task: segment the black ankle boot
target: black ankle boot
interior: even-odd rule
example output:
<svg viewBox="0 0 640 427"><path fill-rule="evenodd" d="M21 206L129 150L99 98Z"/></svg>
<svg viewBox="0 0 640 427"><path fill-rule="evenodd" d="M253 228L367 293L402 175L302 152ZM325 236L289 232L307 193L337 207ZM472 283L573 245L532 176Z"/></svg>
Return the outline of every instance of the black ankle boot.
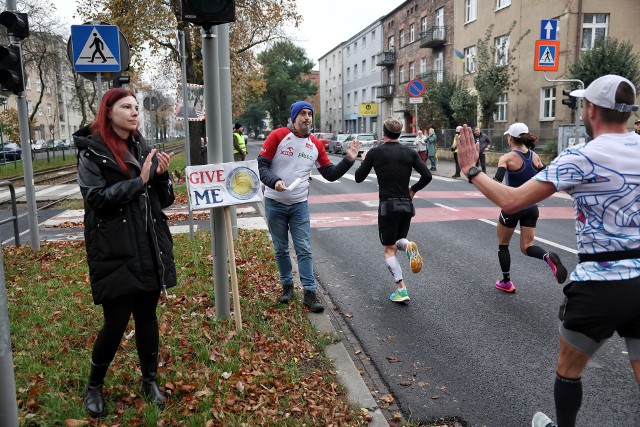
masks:
<svg viewBox="0 0 640 427"><path fill-rule="evenodd" d="M104 407L104 401L102 393L102 389L104 382L104 378L110 364L101 365L97 365L92 362L88 383L85 389L83 400L84 406L91 417L96 418L103 416L105 412Z"/></svg>
<svg viewBox="0 0 640 427"><path fill-rule="evenodd" d="M319 300L315 291L310 291L304 290L304 297L303 301L306 306L314 313L319 313L324 311L324 307Z"/></svg>
<svg viewBox="0 0 640 427"><path fill-rule="evenodd" d="M151 399L158 407L163 408L165 399L165 395L161 392L157 383L157 353L153 353L146 357L140 356L140 363L142 375L142 394L146 397Z"/></svg>
<svg viewBox="0 0 640 427"><path fill-rule="evenodd" d="M282 292L279 298L279 302L284 304L288 304L293 297L294 293L294 289L293 285L285 286L287 285L283 286Z"/></svg>

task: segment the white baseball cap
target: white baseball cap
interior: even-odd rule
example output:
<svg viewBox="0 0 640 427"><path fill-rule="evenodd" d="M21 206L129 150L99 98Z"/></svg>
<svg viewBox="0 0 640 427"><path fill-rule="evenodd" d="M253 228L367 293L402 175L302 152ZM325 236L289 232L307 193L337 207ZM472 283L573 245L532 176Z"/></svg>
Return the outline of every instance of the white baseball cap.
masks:
<svg viewBox="0 0 640 427"><path fill-rule="evenodd" d="M523 123L517 122L518 123L513 123L508 129L508 130L504 132L505 135L508 134L512 136L512 137L519 138L521 134L529 133L529 130L527 126Z"/></svg>
<svg viewBox="0 0 640 427"><path fill-rule="evenodd" d="M581 98L585 98L591 103L604 108L615 110L621 112L628 112L637 111L640 106L633 104L632 105L621 103L616 103L616 92L620 83L625 82L631 86L635 100L636 94L635 86L626 78L616 75L611 74L600 77L595 80L585 89L581 89L570 92L570 96Z"/></svg>

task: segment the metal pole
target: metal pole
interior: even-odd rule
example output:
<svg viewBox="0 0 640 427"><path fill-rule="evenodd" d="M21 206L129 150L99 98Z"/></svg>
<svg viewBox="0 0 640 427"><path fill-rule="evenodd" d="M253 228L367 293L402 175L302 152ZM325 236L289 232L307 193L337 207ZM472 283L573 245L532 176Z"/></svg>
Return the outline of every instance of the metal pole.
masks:
<svg viewBox="0 0 640 427"><path fill-rule="evenodd" d="M222 146L224 162L234 162L232 141L234 137L232 130L232 107L231 85L230 64L229 41L229 23L217 26L219 43L219 61L220 97L221 118L222 126ZM237 238L237 222L236 207L233 205L229 207L232 227L232 233L234 240Z"/></svg>
<svg viewBox="0 0 640 427"><path fill-rule="evenodd" d="M11 343L10 328L8 312L8 301L6 292L3 254L0 247L0 426L5 427L11 427L18 426L18 411L14 372ZM30 161L30 143L28 140L28 127L25 120L21 120L20 109L20 103L24 108L22 112L26 114L26 101L22 92L18 98L20 130L21 142L25 140L23 137L23 129L26 128L27 132L27 142L29 146L28 156ZM22 164L25 168L25 187L29 189L29 183L33 181L31 168L28 171L26 165ZM16 11L16 0L7 0L6 3L7 10ZM21 126L23 121L26 126Z"/></svg>
<svg viewBox="0 0 640 427"><path fill-rule="evenodd" d="M97 92L98 98L98 105L100 104L103 94L102 81L102 77L101 72L97 72L96 75Z"/></svg>
<svg viewBox="0 0 640 427"><path fill-rule="evenodd" d="M222 124L221 119L218 48L218 37L217 26L202 28L202 47L205 107L207 112L206 126L208 163L223 163L223 155ZM218 319L230 319L230 307L227 256L227 243L226 238L224 208L212 208L211 213L211 222L213 254L214 280L214 288L216 315Z"/></svg>
<svg viewBox="0 0 640 427"><path fill-rule="evenodd" d="M178 31L179 43L179 52L180 56L182 73L183 99L184 124L185 136L186 163L188 167L191 165L190 143L189 126L187 106L187 80L186 69L185 46L185 36L184 31L180 30ZM189 230L190 240L194 240L194 227L193 214L190 207L190 199L187 197L188 204Z"/></svg>
<svg viewBox="0 0 640 427"><path fill-rule="evenodd" d="M419 129L418 118L418 104L415 104L415 127L416 125L415 133L417 134Z"/></svg>

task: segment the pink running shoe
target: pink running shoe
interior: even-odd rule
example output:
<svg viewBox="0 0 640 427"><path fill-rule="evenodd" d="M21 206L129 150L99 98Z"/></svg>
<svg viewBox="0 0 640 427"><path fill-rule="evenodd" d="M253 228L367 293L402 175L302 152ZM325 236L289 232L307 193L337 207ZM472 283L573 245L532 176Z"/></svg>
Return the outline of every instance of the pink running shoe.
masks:
<svg viewBox="0 0 640 427"><path fill-rule="evenodd" d="M512 293L516 291L516 289L512 282L510 280L506 282L502 281L504 280L500 280L495 282L495 287L500 290L508 293Z"/></svg>

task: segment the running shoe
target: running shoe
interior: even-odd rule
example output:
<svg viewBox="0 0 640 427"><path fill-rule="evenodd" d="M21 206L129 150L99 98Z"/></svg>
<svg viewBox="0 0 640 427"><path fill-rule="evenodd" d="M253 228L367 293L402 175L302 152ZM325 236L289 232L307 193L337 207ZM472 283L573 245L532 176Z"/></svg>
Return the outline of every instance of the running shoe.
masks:
<svg viewBox="0 0 640 427"><path fill-rule="evenodd" d="M538 412L534 414L534 415L531 423L532 427L557 427L557 424L552 421L548 416L541 412Z"/></svg>
<svg viewBox="0 0 640 427"><path fill-rule="evenodd" d="M423 264L422 258L419 253L417 245L415 242L409 242L406 246L405 251L410 261L410 265L413 273L417 273L421 271Z"/></svg>
<svg viewBox="0 0 640 427"><path fill-rule="evenodd" d="M500 280L495 283L496 288L505 292L512 293L516 291L516 289L511 280L505 282L502 280Z"/></svg>
<svg viewBox="0 0 640 427"><path fill-rule="evenodd" d="M567 277L567 271L561 262L560 258L557 254L553 252L549 252L546 257L546 261L553 273L558 283L560 284L564 283Z"/></svg>
<svg viewBox="0 0 640 427"><path fill-rule="evenodd" d="M406 288L402 288L400 289L396 289L390 296L390 300L394 302L402 302L409 301L410 299L408 295L407 290Z"/></svg>

